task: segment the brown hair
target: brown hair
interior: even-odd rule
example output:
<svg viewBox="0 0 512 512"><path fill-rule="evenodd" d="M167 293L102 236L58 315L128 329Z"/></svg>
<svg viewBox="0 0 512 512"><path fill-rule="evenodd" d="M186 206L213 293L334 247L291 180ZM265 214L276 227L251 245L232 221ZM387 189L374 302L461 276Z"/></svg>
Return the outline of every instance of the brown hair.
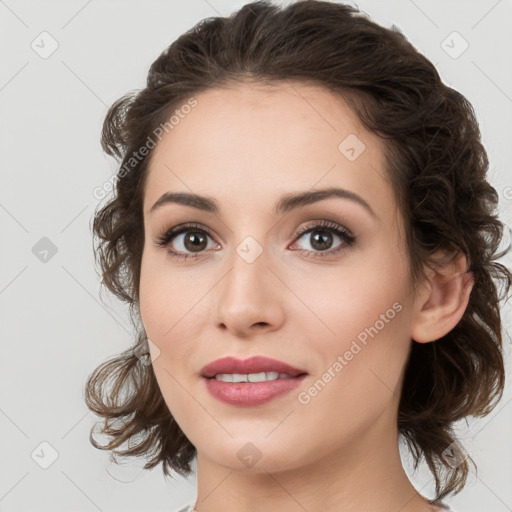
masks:
<svg viewBox="0 0 512 512"><path fill-rule="evenodd" d="M437 500L463 489L468 475L470 456L454 469L443 459L443 451L456 440L451 424L466 417L487 415L502 396L505 378L498 284L504 284L504 295L511 288L512 274L496 261L505 226L497 218L498 193L486 180L488 161L473 108L463 95L443 83L432 63L418 52L394 26L390 30L371 21L368 16L351 6L323 1L304 0L282 7L263 1L249 3L230 16L204 19L169 46L150 67L145 89L124 95L111 106L104 122L102 140L103 150L120 161L113 198L95 214L93 230L99 244L94 252L102 270L103 284L120 299L128 303L138 339L133 347L95 369L86 382L86 406L105 419L102 432L113 438L105 447L89 437L95 447L128 456L149 455L148 469L162 462L165 476L171 469L187 475L196 450L174 420L164 401L151 364L145 364L139 354L148 347L138 308L140 271L144 234L142 206L145 180L152 151L126 171L127 162L176 108L203 90L249 79L264 83L294 80L318 84L341 95L369 130L385 139L387 171L407 226L406 238L413 284L422 282L427 267L436 268L431 255L439 249L465 254L475 281L466 312L456 327L441 339L431 343L412 343L399 407L398 426L414 457L416 468L423 456L435 477ZM126 441L131 441L126 451L118 448Z"/></svg>

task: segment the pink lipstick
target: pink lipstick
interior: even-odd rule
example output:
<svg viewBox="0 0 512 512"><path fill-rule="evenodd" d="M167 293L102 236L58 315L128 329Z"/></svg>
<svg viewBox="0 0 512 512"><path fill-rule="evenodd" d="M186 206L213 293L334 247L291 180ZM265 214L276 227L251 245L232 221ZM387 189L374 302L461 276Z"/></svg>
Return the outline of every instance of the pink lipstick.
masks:
<svg viewBox="0 0 512 512"><path fill-rule="evenodd" d="M237 406L246 407L260 405L296 388L306 376L307 372L277 360L261 356L255 356L245 360L241 360L233 357L226 357L216 360L202 368L200 373L210 394L222 402Z"/></svg>

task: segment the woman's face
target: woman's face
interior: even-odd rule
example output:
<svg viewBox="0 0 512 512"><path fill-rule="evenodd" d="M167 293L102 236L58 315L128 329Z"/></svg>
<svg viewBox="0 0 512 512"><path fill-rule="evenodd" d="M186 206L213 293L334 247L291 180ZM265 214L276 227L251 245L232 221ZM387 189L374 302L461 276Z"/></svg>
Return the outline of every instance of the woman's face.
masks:
<svg viewBox="0 0 512 512"><path fill-rule="evenodd" d="M380 446L384 438L394 444L401 381L410 346L413 293L403 238L403 222L386 176L382 140L365 130L341 98L319 87L287 82L273 87L246 83L227 89L212 89L195 96L194 108L184 108L154 150L144 196L145 241L140 280L140 308L160 389L170 411L203 460L237 470L276 471L301 467L327 457L340 457L364 443ZM226 402L209 393L211 382L200 374L206 364L229 355L242 360L259 355L279 360L308 373L295 382L295 388L264 402ZM193 194L206 197L217 206L218 212L169 201L152 208L165 193ZM309 194L333 187L347 191L315 201L287 201L287 208L276 209L288 196ZM159 246L158 239L172 228L193 222L193 226ZM250 383L229 384L214 381L230 395Z"/></svg>

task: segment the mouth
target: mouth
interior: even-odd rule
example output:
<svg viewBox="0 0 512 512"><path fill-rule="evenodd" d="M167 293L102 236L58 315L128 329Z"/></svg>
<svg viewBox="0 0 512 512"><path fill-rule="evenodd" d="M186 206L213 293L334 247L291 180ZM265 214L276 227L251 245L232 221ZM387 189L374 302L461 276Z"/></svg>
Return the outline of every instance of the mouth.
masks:
<svg viewBox="0 0 512 512"><path fill-rule="evenodd" d="M225 357L214 361L203 367L200 372L201 376L208 379L212 379L221 380L225 382L258 382L293 378L307 374L305 370L300 369L278 360L261 356L255 356L245 360L238 359L234 357Z"/></svg>
<svg viewBox="0 0 512 512"><path fill-rule="evenodd" d="M248 407L261 405L289 392L298 386L308 376L307 372L277 360L259 356L244 360L229 357L220 359L213 362L203 368L201 374L206 384L206 388L213 397L226 404L241 407Z"/></svg>
<svg viewBox="0 0 512 512"><path fill-rule="evenodd" d="M232 383L250 383L267 382L284 379L293 379L307 375L306 372L295 375L291 375L286 373L270 372L260 372L258 373L241 374L231 373L220 373L210 377L204 377L210 380L215 380Z"/></svg>
<svg viewBox="0 0 512 512"><path fill-rule="evenodd" d="M295 377L278 378L271 380L263 380L258 382L246 381L232 382L214 377L208 378L203 378L207 390L213 398L231 406L242 407L249 407L260 406L279 397L284 397L293 390L299 386L308 374L301 374ZM242 379L248 376L242 375Z"/></svg>

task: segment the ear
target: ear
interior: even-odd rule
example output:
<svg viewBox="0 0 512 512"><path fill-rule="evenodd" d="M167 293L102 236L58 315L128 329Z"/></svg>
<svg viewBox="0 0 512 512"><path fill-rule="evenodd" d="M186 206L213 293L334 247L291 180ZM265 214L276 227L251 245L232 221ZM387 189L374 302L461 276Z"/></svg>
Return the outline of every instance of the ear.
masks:
<svg viewBox="0 0 512 512"><path fill-rule="evenodd" d="M453 260L448 263L442 264L436 271L429 269L429 277L423 284L414 301L414 313L411 324L411 338L420 343L425 343L437 340L451 331L461 319L467 307L474 282L473 274L467 271L467 260L464 254L460 252ZM445 256L446 252L438 251L435 256Z"/></svg>

